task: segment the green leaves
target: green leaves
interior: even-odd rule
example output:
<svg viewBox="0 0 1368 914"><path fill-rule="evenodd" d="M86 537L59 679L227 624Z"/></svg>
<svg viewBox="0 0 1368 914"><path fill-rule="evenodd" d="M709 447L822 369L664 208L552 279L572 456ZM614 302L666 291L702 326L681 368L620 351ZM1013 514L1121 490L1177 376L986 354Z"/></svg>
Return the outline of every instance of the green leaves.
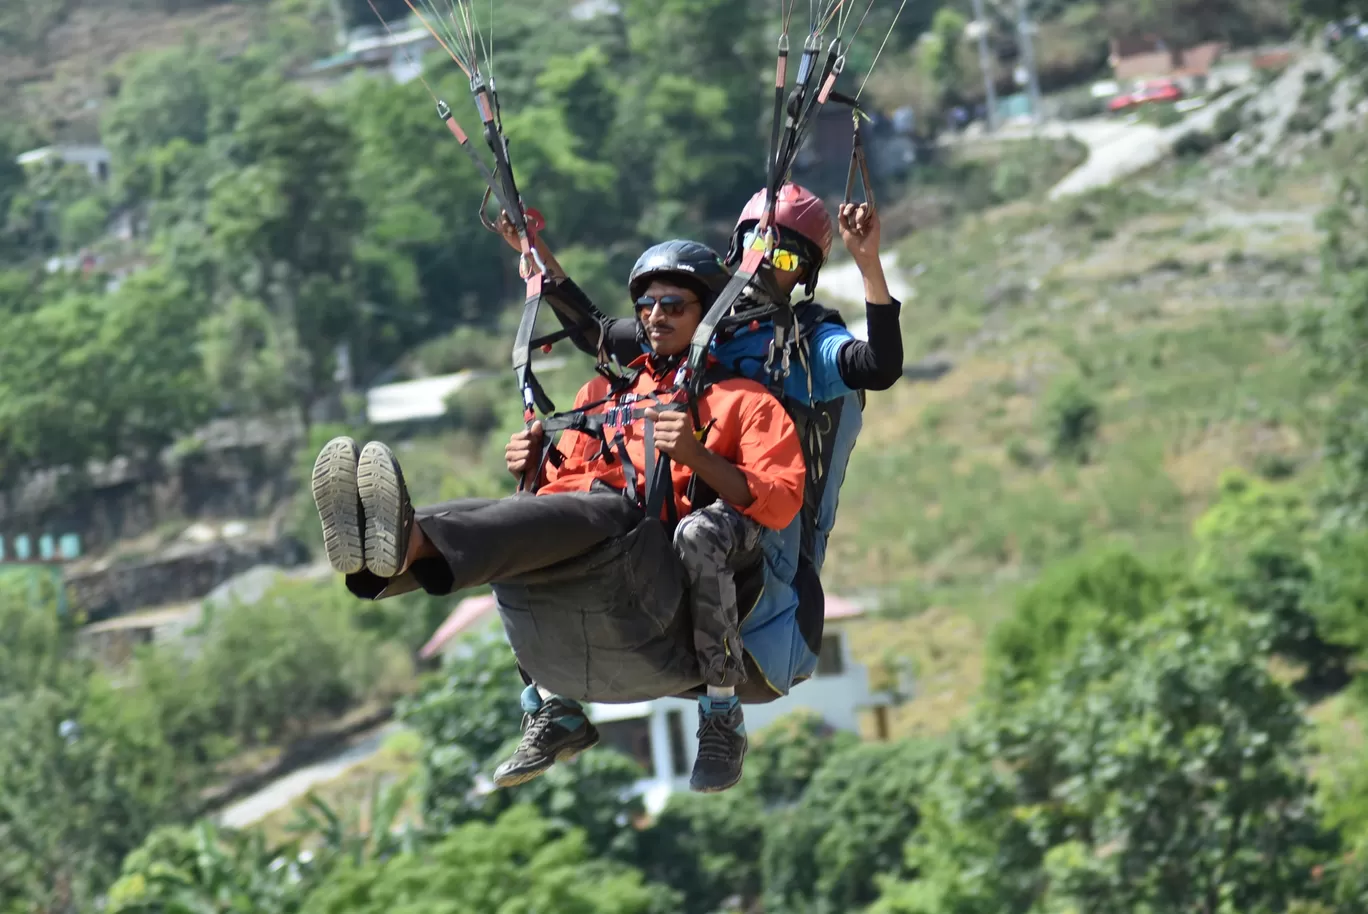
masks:
<svg viewBox="0 0 1368 914"><path fill-rule="evenodd" d="M115 292L101 297L74 290L27 313L6 318L6 332L0 335L0 467L13 470L65 465L83 468L85 460L153 454L209 415L211 402L196 350L202 307L182 284L165 271L152 270L136 275Z"/></svg>
<svg viewBox="0 0 1368 914"><path fill-rule="evenodd" d="M645 885L640 873L627 867L592 858L580 832L559 835L527 805L517 805L492 823L470 823L457 828L430 849L363 866L341 866L309 899L303 910L308 914L416 914L421 911L448 914L487 914L492 911L511 912L555 911L567 914L641 914L662 910L660 888Z"/></svg>
<svg viewBox="0 0 1368 914"><path fill-rule="evenodd" d="M1292 900L1322 897L1310 870L1333 855L1335 840L1317 822L1310 785L1302 769L1302 718L1293 697L1270 677L1262 662L1257 630L1204 602L1180 602L1132 630L1115 649L1089 642L1061 665L1040 694L1016 708L986 706L941 768L922 808L927 819L910 846L910 861L922 874L917 887L891 887L881 911L1081 910L1282 911ZM967 880L960 871L983 876Z"/></svg>

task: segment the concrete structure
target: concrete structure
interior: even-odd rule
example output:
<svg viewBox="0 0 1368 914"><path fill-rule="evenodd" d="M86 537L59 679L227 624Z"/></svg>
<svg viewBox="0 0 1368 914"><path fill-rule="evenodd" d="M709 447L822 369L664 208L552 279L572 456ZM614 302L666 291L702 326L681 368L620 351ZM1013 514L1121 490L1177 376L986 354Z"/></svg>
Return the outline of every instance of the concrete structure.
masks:
<svg viewBox="0 0 1368 914"><path fill-rule="evenodd" d="M447 412L447 399L474 381L495 376L497 372L486 370L469 370L451 374L376 386L366 392L367 408L367 422L377 425L438 420ZM568 361L563 358L543 358L532 360L533 371L540 374L563 367Z"/></svg>
<svg viewBox="0 0 1368 914"><path fill-rule="evenodd" d="M358 70L377 75L386 75L400 85L418 77L422 71L422 56L440 46L428 30L420 25L416 27L397 28L391 33L382 29L376 34L371 30L360 30L353 32L344 49L332 56L311 64L296 75L296 80L316 91L320 91L338 83L348 75Z"/></svg>
<svg viewBox="0 0 1368 914"><path fill-rule="evenodd" d="M795 710L816 711L831 728L857 733L871 731L877 739L887 737L887 709L892 697L871 691L867 670L854 659L843 627L864 614L862 609L849 601L830 595L826 596L825 623L819 662L813 680L797 686L789 695L768 704L746 706L747 729L753 734ZM635 786L652 815L660 811L673 792L688 789L688 780L698 748L696 702L688 699L664 698L634 704L590 704L588 711L602 735L602 745L611 746L637 761L650 774ZM460 650L458 635L497 618L492 594L464 599L419 653L427 659Z"/></svg>
<svg viewBox="0 0 1368 914"><path fill-rule="evenodd" d="M110 174L111 155L104 146L96 144L76 144L58 144L28 151L18 156L16 161L22 166L36 166L49 161L78 165L86 169L93 179L102 182L108 181Z"/></svg>

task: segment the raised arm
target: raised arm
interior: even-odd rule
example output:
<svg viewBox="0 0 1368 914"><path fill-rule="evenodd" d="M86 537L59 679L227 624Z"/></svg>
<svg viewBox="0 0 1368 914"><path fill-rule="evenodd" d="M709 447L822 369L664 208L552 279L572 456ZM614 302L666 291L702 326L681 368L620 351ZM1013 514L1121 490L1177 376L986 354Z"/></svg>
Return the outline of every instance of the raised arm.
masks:
<svg viewBox="0 0 1368 914"><path fill-rule="evenodd" d="M901 303L892 297L879 255L880 227L877 211L866 206L846 204L841 207L838 224L844 242L861 273L864 284L868 341L847 340L838 352L837 365L841 379L852 390L887 390L902 376L904 352L900 323Z"/></svg>
<svg viewBox="0 0 1368 914"><path fill-rule="evenodd" d="M570 339L577 349L597 358L600 333L604 338L606 353L625 365L639 356L642 350L636 331L636 322L630 318L612 318L597 308L583 291L568 275L539 234L535 239L534 246L552 278L547 299L562 328L573 331ZM514 226L505 213L501 214L499 226L505 241L515 250L521 250Z"/></svg>

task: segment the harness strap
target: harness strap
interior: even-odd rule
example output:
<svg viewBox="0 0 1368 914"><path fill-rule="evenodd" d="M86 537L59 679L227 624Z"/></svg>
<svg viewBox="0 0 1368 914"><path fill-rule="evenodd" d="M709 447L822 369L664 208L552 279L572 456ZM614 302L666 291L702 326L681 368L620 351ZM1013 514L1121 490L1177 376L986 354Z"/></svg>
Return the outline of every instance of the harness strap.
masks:
<svg viewBox="0 0 1368 914"><path fill-rule="evenodd" d="M625 447L625 440L620 429L613 436L612 445L618 454L622 464L625 487L628 498L635 502L640 503L640 497L638 481Z"/></svg>
<svg viewBox="0 0 1368 914"><path fill-rule="evenodd" d="M648 516L658 516L659 508L657 496L661 488L660 481L656 475L654 421L646 417L644 425L644 477L647 482L647 503L642 506L646 508ZM661 462L669 461L668 455L661 454ZM670 472L668 466L664 470L666 478L670 479ZM651 511L651 504L656 504L655 512Z"/></svg>

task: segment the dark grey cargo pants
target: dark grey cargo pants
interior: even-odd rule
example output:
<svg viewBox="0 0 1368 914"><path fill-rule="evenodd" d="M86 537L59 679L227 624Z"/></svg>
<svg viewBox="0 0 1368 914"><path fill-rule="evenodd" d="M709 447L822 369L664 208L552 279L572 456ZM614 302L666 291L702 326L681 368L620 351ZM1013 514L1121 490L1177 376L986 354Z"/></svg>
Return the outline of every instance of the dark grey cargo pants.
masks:
<svg viewBox="0 0 1368 914"><path fill-rule="evenodd" d="M675 548L688 576L696 653L705 684L718 687L734 687L747 681L739 629L739 610L734 574L759 559L762 526L721 500L681 518L674 535Z"/></svg>

